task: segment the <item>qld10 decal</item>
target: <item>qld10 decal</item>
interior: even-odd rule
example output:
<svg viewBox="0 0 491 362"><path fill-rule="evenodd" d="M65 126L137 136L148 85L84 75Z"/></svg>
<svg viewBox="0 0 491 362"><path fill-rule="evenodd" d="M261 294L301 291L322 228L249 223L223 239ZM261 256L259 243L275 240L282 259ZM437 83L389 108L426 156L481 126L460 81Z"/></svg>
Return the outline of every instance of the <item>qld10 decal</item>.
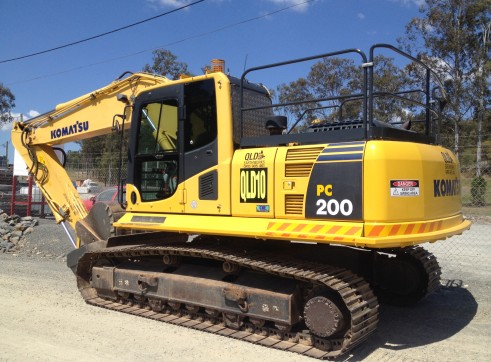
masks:
<svg viewBox="0 0 491 362"><path fill-rule="evenodd" d="M240 203L267 203L267 168L242 168L240 171Z"/></svg>
<svg viewBox="0 0 491 362"><path fill-rule="evenodd" d="M319 215L328 215L335 216L341 214L345 216L351 215L353 211L353 203L348 199L339 200L332 198L333 194L333 188L332 184L323 185L321 184L317 184L316 189L316 193L317 197L321 197L325 196L329 197L328 202L323 198L319 198L316 202L317 209L316 214Z"/></svg>

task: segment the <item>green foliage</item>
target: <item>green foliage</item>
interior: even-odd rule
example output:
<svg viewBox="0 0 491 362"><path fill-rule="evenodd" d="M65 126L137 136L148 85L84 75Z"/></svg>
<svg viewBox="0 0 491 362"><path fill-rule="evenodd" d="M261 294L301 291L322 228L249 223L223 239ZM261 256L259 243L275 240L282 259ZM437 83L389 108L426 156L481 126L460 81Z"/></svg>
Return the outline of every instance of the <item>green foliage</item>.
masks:
<svg viewBox="0 0 491 362"><path fill-rule="evenodd" d="M421 107L416 106L410 102L389 96L383 96L387 93L396 93L420 88L423 81L420 71L415 70L415 67L411 64L405 67L399 67L394 64L394 59L381 55L377 55L374 59L374 94L379 93L380 96L374 98L374 119L377 120L390 123L402 123L411 120L415 120L418 116L418 114L423 112ZM406 98L421 102L423 102L423 94L416 92L402 95Z"/></svg>
<svg viewBox="0 0 491 362"><path fill-rule="evenodd" d="M330 57L321 60L313 65L307 75L287 84L281 84L277 89L278 98L280 103L296 103L285 108L297 120L301 119L300 128L312 122L356 120L362 118L362 104L361 99L363 80L362 68L356 65L352 59ZM419 79L411 75L410 69L400 68L395 65L392 58L379 55L374 58L374 92L379 94L375 97L374 108L374 118L384 122L396 122L401 123L418 116L414 111L414 107L411 103L388 97L386 93L398 92L418 87ZM412 99L421 101L422 94L410 94L404 96ZM323 98L326 101L315 101Z"/></svg>
<svg viewBox="0 0 491 362"><path fill-rule="evenodd" d="M484 177L480 176L474 178L471 183L471 202L473 206L479 207L483 207L487 204L485 199L487 183Z"/></svg>
<svg viewBox="0 0 491 362"><path fill-rule="evenodd" d="M119 168L119 156L121 148L122 147L123 164L126 164L126 159L128 144L129 132L125 131L123 139L123 143L121 144L121 133L114 133L110 134L83 140L78 143L81 146L79 159L78 163L86 165L96 165L100 168L105 170L109 169L116 170Z"/></svg>
<svg viewBox="0 0 491 362"><path fill-rule="evenodd" d="M490 0L427 0L420 10L422 16L414 18L406 25L406 34L399 41L410 53L415 54L439 73L441 77L450 85L448 104L444 112L444 117L450 121L443 123L445 131L453 137L452 145L458 156L462 146L461 141L462 125L471 119L480 117L486 108L489 97L489 85L491 66L490 54L491 4Z"/></svg>
<svg viewBox="0 0 491 362"><path fill-rule="evenodd" d="M471 119L461 124L460 129L461 134L460 143L461 146L460 159L461 172L470 177L476 174L476 159L478 131L477 125L478 121L475 119ZM491 164L491 112L488 111L484 118L484 126L482 130L481 159L481 166L484 173L488 172L487 170ZM445 125L442 129L442 145L451 149L454 143L451 129L449 132L450 125Z"/></svg>
<svg viewBox="0 0 491 362"><path fill-rule="evenodd" d="M11 109L15 107L15 97L12 93L9 88L5 87L1 82L0 85L0 124L7 123L13 120L10 113Z"/></svg>
<svg viewBox="0 0 491 362"><path fill-rule="evenodd" d="M359 93L361 72L354 64L353 60L333 57L331 58L325 58L314 64L307 75L289 83L278 86L276 92L280 103L297 103L292 105L285 107L287 111L298 125L297 130L303 128L312 122L337 119L339 117L340 105L338 101L327 101L321 102L316 100L322 98L334 98L355 93ZM359 105L349 102L343 109L345 116L349 117L356 118L359 112Z"/></svg>
<svg viewBox="0 0 491 362"><path fill-rule="evenodd" d="M179 74L188 74L188 67L186 63L178 61L176 55L169 51L164 49L159 49L154 51L153 52L153 61L152 65L146 64L143 69L144 72L157 74L162 75L174 80L179 79Z"/></svg>
<svg viewBox="0 0 491 362"><path fill-rule="evenodd" d="M302 102L313 98L307 79L303 78L299 78L299 79L288 84L280 84L277 88L277 92L280 103L295 102ZM320 106L318 103L299 103L286 107L287 111L293 115L296 120L311 120L315 113L314 109ZM304 118L305 114L308 116ZM313 109L310 112L309 109Z"/></svg>

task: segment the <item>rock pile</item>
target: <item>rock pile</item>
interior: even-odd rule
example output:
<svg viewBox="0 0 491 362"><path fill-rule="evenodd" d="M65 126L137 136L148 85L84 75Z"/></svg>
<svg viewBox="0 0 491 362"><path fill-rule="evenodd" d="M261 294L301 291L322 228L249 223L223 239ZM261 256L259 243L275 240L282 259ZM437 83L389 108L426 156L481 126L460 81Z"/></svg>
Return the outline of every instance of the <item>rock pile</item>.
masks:
<svg viewBox="0 0 491 362"><path fill-rule="evenodd" d="M19 250L26 236L32 232L34 227L38 224L38 219L30 216L22 217L15 214L11 216L1 210L0 211L0 252L4 253L7 252L14 252Z"/></svg>

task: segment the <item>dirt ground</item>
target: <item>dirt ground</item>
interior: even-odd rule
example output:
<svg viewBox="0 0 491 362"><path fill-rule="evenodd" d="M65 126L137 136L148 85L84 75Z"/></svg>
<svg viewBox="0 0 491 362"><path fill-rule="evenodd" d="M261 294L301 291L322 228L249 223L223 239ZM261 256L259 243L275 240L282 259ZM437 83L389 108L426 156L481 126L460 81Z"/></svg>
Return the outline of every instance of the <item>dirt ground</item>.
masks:
<svg viewBox="0 0 491 362"><path fill-rule="evenodd" d="M89 306L84 303L77 290L74 276L66 266L64 254L70 249L69 242L52 229L59 226L47 224L40 225L26 245L26 252L0 255L0 361L136 361L259 361L315 361L310 358L202 332ZM490 300L491 276L487 262L491 257L487 236L491 234L491 225L474 224L470 232L451 241L472 247L473 254L460 258L448 257L444 252L447 241L428 246L438 257L444 269L444 284L440 290L413 307L403 308L381 305L379 328L371 338L349 354L339 360L352 361L491 361L491 304Z"/></svg>

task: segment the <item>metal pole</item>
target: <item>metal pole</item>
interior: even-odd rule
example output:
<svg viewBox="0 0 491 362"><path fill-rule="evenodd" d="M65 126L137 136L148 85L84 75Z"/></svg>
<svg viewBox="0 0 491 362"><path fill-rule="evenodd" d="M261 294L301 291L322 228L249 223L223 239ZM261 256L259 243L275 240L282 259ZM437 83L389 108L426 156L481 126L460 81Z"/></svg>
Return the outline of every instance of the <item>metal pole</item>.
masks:
<svg viewBox="0 0 491 362"><path fill-rule="evenodd" d="M64 221L63 221L60 223L68 237L70 241L74 247L75 248L77 248L75 242Z"/></svg>
<svg viewBox="0 0 491 362"><path fill-rule="evenodd" d="M12 178L12 189L11 202L10 215L12 216L15 212L15 207L16 201L15 199L16 195L17 177L18 176L13 175Z"/></svg>
<svg viewBox="0 0 491 362"><path fill-rule="evenodd" d="M27 207L26 216L31 216L32 199L32 195L33 179L31 175L28 178L28 188Z"/></svg>
<svg viewBox="0 0 491 362"><path fill-rule="evenodd" d="M9 141L6 141L2 146L6 148L5 163L5 168L8 169L9 164L8 157L8 153ZM0 165L0 166L4 166L2 165Z"/></svg>

